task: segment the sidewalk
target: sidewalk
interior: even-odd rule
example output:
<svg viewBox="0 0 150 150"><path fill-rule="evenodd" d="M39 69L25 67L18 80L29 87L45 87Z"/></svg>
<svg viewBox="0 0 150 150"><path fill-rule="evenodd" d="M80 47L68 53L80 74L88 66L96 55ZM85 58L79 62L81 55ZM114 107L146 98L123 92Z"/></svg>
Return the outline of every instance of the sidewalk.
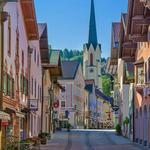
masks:
<svg viewBox="0 0 150 150"><path fill-rule="evenodd" d="M49 148L53 148L51 149L56 150L54 149L59 150L57 149L62 150L60 149L64 150L68 143L68 132L65 130L61 131L60 131L57 132L52 135L52 139L48 141L46 145L41 145L37 147L35 147L31 150L49 150ZM60 133L61 132L61 135Z"/></svg>

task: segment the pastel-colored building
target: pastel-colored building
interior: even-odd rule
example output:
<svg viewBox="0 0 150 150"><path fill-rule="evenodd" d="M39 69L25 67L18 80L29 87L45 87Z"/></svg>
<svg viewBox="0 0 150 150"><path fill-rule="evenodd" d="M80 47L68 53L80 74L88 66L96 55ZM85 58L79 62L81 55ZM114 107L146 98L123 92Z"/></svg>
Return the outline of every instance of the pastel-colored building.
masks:
<svg viewBox="0 0 150 150"><path fill-rule="evenodd" d="M82 72L81 64L77 61L66 61L62 62L62 69L63 75L62 79L59 80L59 83L63 86L65 90L62 90L60 97L60 101L59 118L60 122L63 128L64 127L65 127L68 121L72 126L74 128L83 128L84 124L84 103L85 99L84 95L85 89L84 90L85 86L83 75Z"/></svg>
<svg viewBox="0 0 150 150"><path fill-rule="evenodd" d="M97 101L95 91L95 84L94 80L85 80L85 88L88 92L88 128L97 128Z"/></svg>
<svg viewBox="0 0 150 150"><path fill-rule="evenodd" d="M29 100L28 102L29 91L28 87L29 83L29 56L28 58L29 52L30 42L34 40L38 41L38 32L35 11L34 4L33 0L25 4L23 0L20 1L11 3L12 2L6 2L3 8L8 14L7 21L4 22L4 59L3 66L4 74L3 78L4 83L3 92L3 110L10 115L10 120L7 122L6 120L2 121L2 134L5 138L2 149L6 148L7 143L4 142L9 141L9 137L17 138L13 140L18 140L27 138L29 135L29 120L28 116L29 112ZM29 10L27 14L27 10Z"/></svg>

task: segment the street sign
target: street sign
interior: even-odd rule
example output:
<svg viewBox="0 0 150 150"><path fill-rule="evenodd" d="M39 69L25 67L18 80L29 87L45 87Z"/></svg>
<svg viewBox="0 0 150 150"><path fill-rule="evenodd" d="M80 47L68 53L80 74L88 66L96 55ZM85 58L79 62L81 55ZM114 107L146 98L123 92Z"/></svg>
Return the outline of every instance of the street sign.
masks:
<svg viewBox="0 0 150 150"><path fill-rule="evenodd" d="M113 111L118 111L119 110L119 106L115 105L113 106L112 107Z"/></svg>
<svg viewBox="0 0 150 150"><path fill-rule="evenodd" d="M30 99L29 102L29 107L31 111L38 111L38 100L36 99Z"/></svg>
<svg viewBox="0 0 150 150"><path fill-rule="evenodd" d="M58 108L59 106L59 101L58 99L55 103L54 101L54 108Z"/></svg>

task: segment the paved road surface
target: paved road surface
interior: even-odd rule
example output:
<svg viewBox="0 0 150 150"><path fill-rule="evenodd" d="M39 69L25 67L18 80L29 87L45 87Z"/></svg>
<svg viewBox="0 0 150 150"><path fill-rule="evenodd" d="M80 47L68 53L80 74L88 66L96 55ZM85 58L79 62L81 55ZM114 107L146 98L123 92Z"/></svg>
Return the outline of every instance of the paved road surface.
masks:
<svg viewBox="0 0 150 150"><path fill-rule="evenodd" d="M51 141L49 141L47 145L41 147L41 150L142 150L137 146L132 144L129 140L124 138L120 136L116 136L114 132L114 131L103 130L99 131L93 130L74 130L70 132L69 133L64 131L56 133L53 137Z"/></svg>

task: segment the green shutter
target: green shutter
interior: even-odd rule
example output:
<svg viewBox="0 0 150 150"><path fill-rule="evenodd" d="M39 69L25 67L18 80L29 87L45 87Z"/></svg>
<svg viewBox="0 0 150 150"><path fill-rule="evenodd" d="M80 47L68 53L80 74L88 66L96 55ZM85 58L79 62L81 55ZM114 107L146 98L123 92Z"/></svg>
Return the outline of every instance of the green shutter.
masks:
<svg viewBox="0 0 150 150"><path fill-rule="evenodd" d="M7 93L7 76L6 72L4 72L3 77L4 78L3 81L3 90L5 96Z"/></svg>
<svg viewBox="0 0 150 150"><path fill-rule="evenodd" d="M11 76L7 75L8 79L7 77L8 84L7 91L8 96L10 96L10 77Z"/></svg>
<svg viewBox="0 0 150 150"><path fill-rule="evenodd" d="M12 78L10 76L10 96L12 99Z"/></svg>
<svg viewBox="0 0 150 150"><path fill-rule="evenodd" d="M26 88L27 90L26 85L26 78L24 76L24 85L23 83L24 87L24 93L26 96Z"/></svg>
<svg viewBox="0 0 150 150"><path fill-rule="evenodd" d="M23 77L21 73L20 78L20 91L23 92L23 83L22 85Z"/></svg>
<svg viewBox="0 0 150 150"><path fill-rule="evenodd" d="M12 98L14 98L14 89L15 91L14 86L14 79L12 79Z"/></svg>

